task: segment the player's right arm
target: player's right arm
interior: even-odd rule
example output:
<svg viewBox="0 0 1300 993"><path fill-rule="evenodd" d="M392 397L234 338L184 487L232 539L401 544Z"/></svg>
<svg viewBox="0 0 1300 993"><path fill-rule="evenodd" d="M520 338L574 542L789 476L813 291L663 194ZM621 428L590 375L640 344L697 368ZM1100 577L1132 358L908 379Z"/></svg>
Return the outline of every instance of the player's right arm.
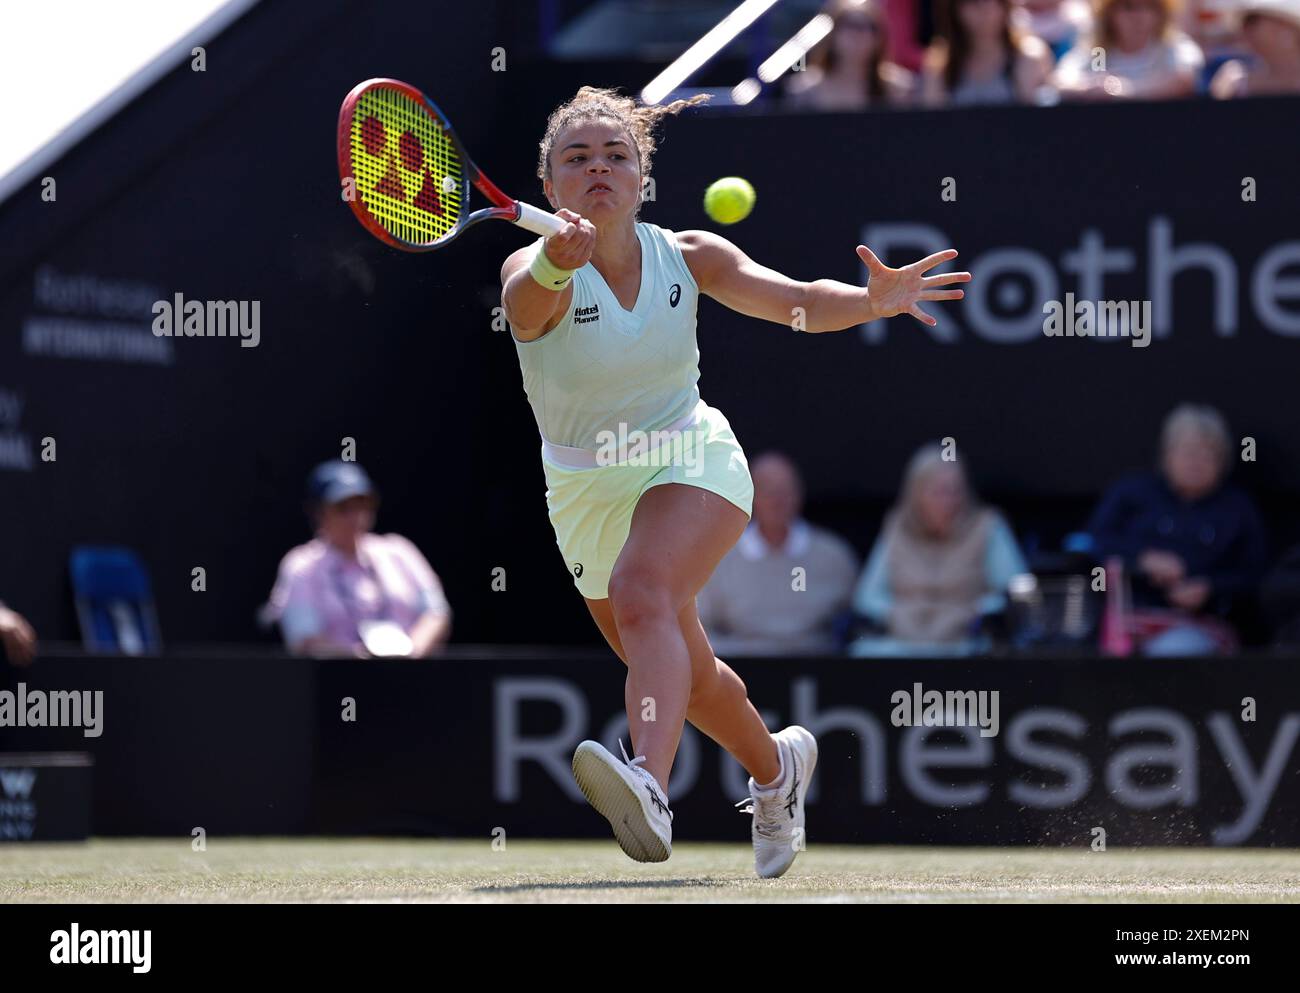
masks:
<svg viewBox="0 0 1300 993"><path fill-rule="evenodd" d="M538 249L530 245L513 252L503 265L501 272L503 309L518 341L530 341L541 337L558 324L572 296L572 280L559 291L542 286L528 271ZM553 264L563 269L576 270L589 262L595 244L596 230L592 224L575 213L562 208L555 215L569 222L562 231L546 239L541 249Z"/></svg>

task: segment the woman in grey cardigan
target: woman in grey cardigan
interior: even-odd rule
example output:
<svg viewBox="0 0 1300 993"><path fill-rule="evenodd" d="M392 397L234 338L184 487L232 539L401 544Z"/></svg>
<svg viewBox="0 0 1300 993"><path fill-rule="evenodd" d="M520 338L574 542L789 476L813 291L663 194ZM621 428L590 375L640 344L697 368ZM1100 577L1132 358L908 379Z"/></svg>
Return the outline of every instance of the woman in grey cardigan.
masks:
<svg viewBox="0 0 1300 993"><path fill-rule="evenodd" d="M959 461L947 459L945 449L933 444L918 451L907 466L899 502L887 516L854 595L854 612L876 625L884 634L861 638L851 644L849 653L860 656L885 655L965 654L980 650L985 643L973 633L979 617L1000 611L1005 605L1005 593L1011 577L1027 569L1010 527L997 511L977 503Z"/></svg>

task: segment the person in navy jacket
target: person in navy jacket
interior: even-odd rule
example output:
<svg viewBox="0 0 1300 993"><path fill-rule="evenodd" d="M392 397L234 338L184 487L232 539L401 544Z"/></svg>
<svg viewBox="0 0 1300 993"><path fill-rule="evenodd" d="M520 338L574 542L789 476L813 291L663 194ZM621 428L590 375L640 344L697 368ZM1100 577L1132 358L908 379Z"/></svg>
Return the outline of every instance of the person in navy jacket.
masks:
<svg viewBox="0 0 1300 993"><path fill-rule="evenodd" d="M1130 475L1115 483L1105 494L1087 526L1098 559L1119 555L1132 582L1134 606L1176 608L1193 617L1201 615L1225 616L1254 592L1267 562L1265 528L1249 495L1226 480L1234 446L1223 417L1212 407L1183 404L1168 415L1162 428L1159 470ZM1148 653L1207 654L1214 646L1193 623L1167 631L1145 647Z"/></svg>

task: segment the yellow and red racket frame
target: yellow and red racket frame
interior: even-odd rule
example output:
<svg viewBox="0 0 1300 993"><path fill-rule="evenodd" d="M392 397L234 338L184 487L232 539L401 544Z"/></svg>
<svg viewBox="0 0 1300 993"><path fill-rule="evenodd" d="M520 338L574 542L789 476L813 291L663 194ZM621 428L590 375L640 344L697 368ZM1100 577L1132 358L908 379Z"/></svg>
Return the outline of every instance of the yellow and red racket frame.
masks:
<svg viewBox="0 0 1300 993"><path fill-rule="evenodd" d="M365 229L391 247L413 252L431 251L449 243L467 228L483 220L505 220L545 237L563 229L566 222L550 213L511 198L492 183L472 161L443 112L417 88L394 78L374 78L360 83L350 91L340 108L337 131L337 154L341 181L352 183L351 196L344 197ZM495 205L468 213L470 184Z"/></svg>

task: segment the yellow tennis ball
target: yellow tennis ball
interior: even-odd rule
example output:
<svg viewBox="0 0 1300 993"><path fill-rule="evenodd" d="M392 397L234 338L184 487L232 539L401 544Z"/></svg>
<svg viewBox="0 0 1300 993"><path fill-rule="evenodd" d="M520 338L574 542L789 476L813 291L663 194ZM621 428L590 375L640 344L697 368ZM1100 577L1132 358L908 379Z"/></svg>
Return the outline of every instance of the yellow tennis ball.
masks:
<svg viewBox="0 0 1300 993"><path fill-rule="evenodd" d="M741 177L725 177L714 182L706 191L704 199L705 211L711 219L722 224L733 224L747 217L755 204L756 194L752 185Z"/></svg>

